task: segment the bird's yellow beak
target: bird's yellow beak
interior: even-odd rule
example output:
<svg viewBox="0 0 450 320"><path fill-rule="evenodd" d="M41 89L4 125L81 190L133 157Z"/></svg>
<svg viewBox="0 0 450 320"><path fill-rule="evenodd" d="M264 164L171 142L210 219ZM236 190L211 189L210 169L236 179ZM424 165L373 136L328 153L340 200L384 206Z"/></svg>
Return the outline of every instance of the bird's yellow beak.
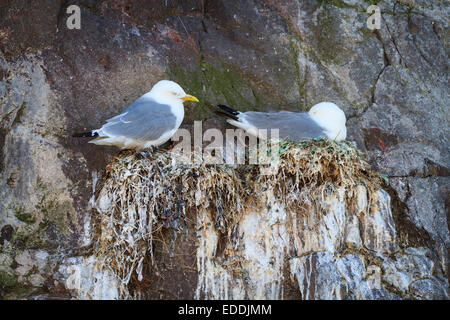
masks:
<svg viewBox="0 0 450 320"><path fill-rule="evenodd" d="M181 100L186 101L190 101L199 102L199 100L195 97L191 95L188 94L182 98L181 99Z"/></svg>

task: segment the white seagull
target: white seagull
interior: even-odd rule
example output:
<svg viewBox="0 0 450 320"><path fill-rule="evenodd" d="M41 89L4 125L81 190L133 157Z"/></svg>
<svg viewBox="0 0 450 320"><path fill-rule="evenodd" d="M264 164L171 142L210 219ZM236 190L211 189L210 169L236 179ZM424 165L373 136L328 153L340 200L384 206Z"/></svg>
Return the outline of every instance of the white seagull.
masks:
<svg viewBox="0 0 450 320"><path fill-rule="evenodd" d="M291 112L287 111L273 112L240 112L224 105L217 105L218 110L215 112L226 117L228 122L233 125L244 130L250 134L262 138L259 129L267 129L269 135L271 129L279 129L279 138L288 138L294 141L304 139L326 137L333 140L341 141L346 139L346 117L344 113L336 104L329 102L322 102L315 105L307 112Z"/></svg>
<svg viewBox="0 0 450 320"><path fill-rule="evenodd" d="M120 114L107 120L101 128L87 132L74 134L73 137L96 137L88 143L100 145L116 146L122 149L134 149L143 150L162 145L172 137L183 121L184 115L184 110L183 101L190 101L198 102L197 98L186 93L177 83L167 80L161 80L153 86L152 90L139 98L130 105Z"/></svg>

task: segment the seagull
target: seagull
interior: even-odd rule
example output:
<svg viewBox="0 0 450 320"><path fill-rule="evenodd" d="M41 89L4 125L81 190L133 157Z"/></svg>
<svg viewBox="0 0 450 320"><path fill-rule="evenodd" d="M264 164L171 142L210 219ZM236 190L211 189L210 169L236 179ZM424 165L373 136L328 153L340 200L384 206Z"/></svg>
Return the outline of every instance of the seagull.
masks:
<svg viewBox="0 0 450 320"><path fill-rule="evenodd" d="M260 129L279 129L279 138L287 138L293 141L312 138L321 138L323 137L338 141L346 140L346 117L343 111L335 104L331 102L322 102L315 105L307 112L291 112L287 111L273 112L255 112L251 111L245 112L241 112L224 105L217 105L216 113L227 118L227 122L239 128L243 129L251 135L264 138L268 135L261 135Z"/></svg>
<svg viewBox="0 0 450 320"><path fill-rule="evenodd" d="M161 145L168 141L175 133L183 121L184 115L184 111L183 102L188 101L200 102L197 98L188 94L175 82L167 80L161 80L155 84L150 91L139 98L126 108L122 113L107 120L101 128L86 132L73 134L73 137L96 137L88 143L99 145L115 146L124 149L135 149L139 150L150 149Z"/></svg>

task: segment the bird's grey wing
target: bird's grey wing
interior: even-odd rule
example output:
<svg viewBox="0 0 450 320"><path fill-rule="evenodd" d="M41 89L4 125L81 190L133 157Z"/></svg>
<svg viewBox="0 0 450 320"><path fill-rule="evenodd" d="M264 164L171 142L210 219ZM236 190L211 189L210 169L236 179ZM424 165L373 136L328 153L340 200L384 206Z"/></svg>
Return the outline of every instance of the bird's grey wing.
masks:
<svg viewBox="0 0 450 320"><path fill-rule="evenodd" d="M122 136L133 139L144 141L149 141L156 140L165 133L175 128L176 124L176 116L172 113L169 105L160 104L151 99L145 97L141 97L125 109L123 113L107 120L107 123L99 130L102 134L110 137L117 136Z"/></svg>
<svg viewBox="0 0 450 320"><path fill-rule="evenodd" d="M289 138L293 140L296 140L308 138L316 138L325 136L324 129L320 126L310 117L308 113L302 113L283 111L281 112L270 112L266 113L262 112L246 112L242 114L244 120L250 124L260 129L268 129L270 135L270 129L279 129L279 138Z"/></svg>
<svg viewBox="0 0 450 320"><path fill-rule="evenodd" d="M116 122L127 115L128 113L128 117L129 119L134 115L132 114L136 115L138 114L134 111L141 110L145 110L146 106L150 106L153 104L157 104L154 100L145 96L142 96L136 100L126 108L122 111L122 113L111 118L106 120L107 123L112 122ZM129 114L130 112L131 110L131 114Z"/></svg>

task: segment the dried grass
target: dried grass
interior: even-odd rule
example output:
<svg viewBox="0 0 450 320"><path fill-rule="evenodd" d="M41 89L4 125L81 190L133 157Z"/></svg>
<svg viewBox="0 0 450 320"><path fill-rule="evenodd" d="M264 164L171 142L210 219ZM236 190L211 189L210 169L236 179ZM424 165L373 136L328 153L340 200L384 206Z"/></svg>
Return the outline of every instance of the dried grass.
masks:
<svg viewBox="0 0 450 320"><path fill-rule="evenodd" d="M233 170L228 166L198 164L186 165L177 163L170 153L155 152L152 159L142 158L138 153L117 158L108 168L108 176L105 181L98 201L111 203L107 210L102 210L102 205L97 206L97 210L100 214L101 230L96 253L102 264L112 270L124 283L128 283L134 270L138 273L140 280L144 259L148 253L151 257L153 262L153 245L154 236L162 227L179 228L182 221L186 219L186 209L205 207L203 208L215 207L216 228L225 232L229 225L235 224L235 218L241 210L239 199L243 192L241 188L241 181ZM234 214L227 215L230 211Z"/></svg>
<svg viewBox="0 0 450 320"><path fill-rule="evenodd" d="M327 189L334 189L338 187L345 187L347 191L353 191L357 185L364 185L369 192L381 188L381 176L372 170L360 152L349 142L339 142L322 139L314 139L296 142L280 140L280 159L278 164L268 171L264 166L255 166L248 174L248 179L252 179L254 192L260 192L271 188L278 199L291 209L302 209L314 202L323 200Z"/></svg>
<svg viewBox="0 0 450 320"><path fill-rule="evenodd" d="M98 240L96 255L102 266L111 270L127 285L135 271L141 281L144 261L150 256L153 265L153 243L155 235L163 228L181 229L186 218L186 211L207 208L213 213L216 229L229 236L249 205L256 206L265 206L257 195L270 188L274 190L274 195L291 208L302 208L315 201L322 198L326 188L331 187L344 186L350 190L360 183L371 189L379 188L381 181L379 175L373 172L353 145L347 142L340 143L326 140L307 140L298 142L280 141L280 165L270 174L262 174L262 170L267 169L265 165L241 165L234 168L228 165L194 164L178 164L172 153L158 151L153 154L153 159L147 159L134 154L119 156L108 168L108 173L98 200L97 210L99 214L101 231ZM107 207L100 203L110 203Z"/></svg>

